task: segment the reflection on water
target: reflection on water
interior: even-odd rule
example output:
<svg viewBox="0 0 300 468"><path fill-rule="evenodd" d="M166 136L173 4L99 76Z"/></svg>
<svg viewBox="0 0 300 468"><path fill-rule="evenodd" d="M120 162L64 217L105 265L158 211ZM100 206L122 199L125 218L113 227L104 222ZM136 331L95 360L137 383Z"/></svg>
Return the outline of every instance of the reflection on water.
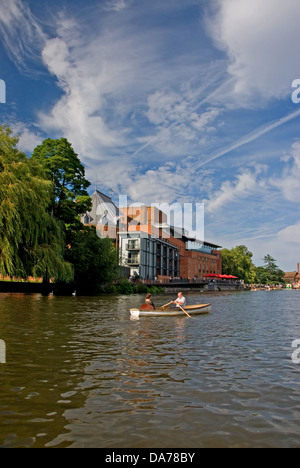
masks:
<svg viewBox="0 0 300 468"><path fill-rule="evenodd" d="M129 317L129 309L141 301L141 297L73 298L42 297L37 295L0 295L0 336L7 344L7 364L0 366L0 447L147 447L151 448L220 447L300 447L299 427L300 411L300 368L291 361L293 339L300 339L300 291L282 291L190 296L189 302L212 302L212 314L195 318L143 318L133 321ZM168 296L156 298L157 303L167 303Z"/></svg>

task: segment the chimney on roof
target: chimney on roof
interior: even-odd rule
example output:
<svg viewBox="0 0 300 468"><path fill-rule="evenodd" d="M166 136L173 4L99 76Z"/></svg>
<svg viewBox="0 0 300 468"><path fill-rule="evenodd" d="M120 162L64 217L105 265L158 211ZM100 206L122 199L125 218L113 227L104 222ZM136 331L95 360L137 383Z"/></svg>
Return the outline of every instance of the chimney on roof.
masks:
<svg viewBox="0 0 300 468"><path fill-rule="evenodd" d="M297 263L297 272L299 275L300 269L300 263Z"/></svg>

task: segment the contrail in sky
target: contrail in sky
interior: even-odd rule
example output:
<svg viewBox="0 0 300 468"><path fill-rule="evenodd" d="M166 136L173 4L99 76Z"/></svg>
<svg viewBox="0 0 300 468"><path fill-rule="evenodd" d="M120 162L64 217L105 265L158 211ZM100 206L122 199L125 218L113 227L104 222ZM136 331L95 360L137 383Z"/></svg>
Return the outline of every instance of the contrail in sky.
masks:
<svg viewBox="0 0 300 468"><path fill-rule="evenodd" d="M200 163L199 168L213 161L218 159L227 154L257 139L273 130L290 121L300 116L300 108L298 110L276 121L271 122L259 128L253 132L245 136L232 145L212 156L205 161Z"/></svg>

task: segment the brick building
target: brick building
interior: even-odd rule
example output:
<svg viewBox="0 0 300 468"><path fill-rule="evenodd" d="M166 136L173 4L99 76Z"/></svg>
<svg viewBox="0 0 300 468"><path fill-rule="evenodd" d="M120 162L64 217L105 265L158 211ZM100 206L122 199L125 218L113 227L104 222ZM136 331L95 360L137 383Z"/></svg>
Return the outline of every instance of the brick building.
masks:
<svg viewBox="0 0 300 468"><path fill-rule="evenodd" d="M111 198L96 190L92 197L93 209L82 218L83 223L89 225L95 225L101 237L109 237L114 240L120 254L120 265L129 268L131 276L138 276L145 281L152 281L156 279L160 281L168 281L172 278L178 278L194 280L201 280L205 275L213 273L222 274L222 262L220 246L190 237L184 229L176 229L168 224L167 215L155 207L140 206L122 207L116 207Z"/></svg>
<svg viewBox="0 0 300 468"><path fill-rule="evenodd" d="M300 263L298 263L297 266L297 271L284 273L286 274L285 275L284 280L286 284L290 284L297 288L297 289L300 288Z"/></svg>

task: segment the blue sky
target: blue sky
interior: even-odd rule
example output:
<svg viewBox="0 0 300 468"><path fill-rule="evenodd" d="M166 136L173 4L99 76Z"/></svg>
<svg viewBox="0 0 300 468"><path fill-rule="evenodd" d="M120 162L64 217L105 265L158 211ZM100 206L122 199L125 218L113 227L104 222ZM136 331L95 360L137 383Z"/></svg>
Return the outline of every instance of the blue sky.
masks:
<svg viewBox="0 0 300 468"><path fill-rule="evenodd" d="M5 81L7 89L6 104L0 104L1 122L9 124L15 131L21 133L20 147L29 154L45 138L67 137L85 165L89 180L103 190L127 195L131 201L149 204L157 202L205 202L205 238L228 248L245 243L254 254L255 264L262 264L263 255L270 253L284 270L294 270L300 258L300 105L292 101L292 82L300 77L299 47L300 41L299 17L300 0L136 0L26 0L0 0L0 79Z"/></svg>

